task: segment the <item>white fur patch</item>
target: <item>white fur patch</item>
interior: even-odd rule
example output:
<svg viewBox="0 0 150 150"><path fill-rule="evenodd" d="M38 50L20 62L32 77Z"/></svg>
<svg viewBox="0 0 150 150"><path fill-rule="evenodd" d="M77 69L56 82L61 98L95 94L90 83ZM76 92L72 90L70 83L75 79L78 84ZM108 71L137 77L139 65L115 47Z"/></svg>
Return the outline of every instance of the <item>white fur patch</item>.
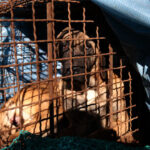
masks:
<svg viewBox="0 0 150 150"><path fill-rule="evenodd" d="M94 103L97 96L98 96L97 92L94 90L88 90L87 93L87 103L88 105L93 103L93 101Z"/></svg>

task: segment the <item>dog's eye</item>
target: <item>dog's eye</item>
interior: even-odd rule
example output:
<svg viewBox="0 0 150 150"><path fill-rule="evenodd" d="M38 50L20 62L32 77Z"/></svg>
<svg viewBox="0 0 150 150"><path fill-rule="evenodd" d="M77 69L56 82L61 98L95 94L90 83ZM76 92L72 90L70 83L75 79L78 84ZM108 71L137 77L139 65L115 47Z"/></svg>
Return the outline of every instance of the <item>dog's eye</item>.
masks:
<svg viewBox="0 0 150 150"><path fill-rule="evenodd" d="M63 43L63 50L65 51L69 49L69 41L67 41Z"/></svg>
<svg viewBox="0 0 150 150"><path fill-rule="evenodd" d="M88 41L86 44L86 50L90 50L92 47L92 46Z"/></svg>

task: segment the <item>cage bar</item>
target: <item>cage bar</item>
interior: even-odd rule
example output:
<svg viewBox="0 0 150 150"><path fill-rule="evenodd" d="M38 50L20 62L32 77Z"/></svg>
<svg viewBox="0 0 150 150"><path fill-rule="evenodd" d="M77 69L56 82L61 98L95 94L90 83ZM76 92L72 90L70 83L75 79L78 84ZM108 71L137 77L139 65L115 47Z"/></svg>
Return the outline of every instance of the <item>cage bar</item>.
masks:
<svg viewBox="0 0 150 150"><path fill-rule="evenodd" d="M92 113L100 117L100 125L102 129L110 129L116 132L118 137L117 141L125 143L132 143L139 139L134 139L133 134L139 132L139 126L134 127L134 122L139 120L138 114L133 114L135 108L137 112L137 107L133 99L134 99L133 94L135 93L132 82L133 78L132 71L128 66L129 64L119 53L122 49L116 49L113 43L116 38L110 38L107 33L108 31L102 28L103 23L107 23L103 20L99 22L96 17L93 17L92 13L99 14L94 10L88 8L93 6L87 4L90 2L83 2L76 0L15 0L7 1L0 1L0 64L0 80L2 79L0 90L0 104L5 106L0 109L0 115L5 113L8 114L19 109L19 117L21 121L19 125L13 122L10 128L0 128L0 133L9 133L24 129L28 129L28 126L39 126L39 133L34 133L43 136L51 136L56 138L60 135L65 134L70 132L69 127L76 123L78 121L71 120L73 117L66 121L65 126L62 127L63 132L59 129L60 123L64 115L70 111L78 110ZM31 120L24 125L24 111L28 108L33 108L38 106L38 111L36 115L31 113ZM74 73L74 62L82 59L84 59L83 72ZM25 99L21 97L24 93L25 97L28 90L33 87L31 92L34 100L29 103L24 103ZM87 42L91 42L94 43L94 47L91 46L96 52L90 55L87 51ZM70 74L63 75L63 69L66 67L62 64L68 60ZM75 82L77 77L79 78L84 77L85 81L76 87ZM8 103L14 98L16 93L18 94L18 99L14 100L16 104L9 107ZM69 28L64 35L68 35L65 37L58 38L58 35L63 32L63 28ZM56 56L60 49L62 53L67 53L70 55L63 57ZM89 60L95 60L94 65L88 70ZM79 38L74 35L75 30L84 35ZM79 49L84 53L74 55L75 49ZM63 51L63 45L66 41L70 45ZM43 132L43 124L48 121L49 130L45 127ZM21 23L31 33L29 34L22 29ZM9 63L2 62L6 57L11 58ZM48 110L43 109L45 103L49 106ZM17 13L23 9L28 14ZM45 117L41 117L45 112L49 112ZM6 50L12 51L6 54ZM33 93L36 88L37 94ZM58 63L61 63L58 70ZM68 130L66 130L68 123L69 125ZM11 82L7 82L10 77ZM37 97L37 102L33 97ZM76 124L75 128L80 128ZM101 13L99 17L103 17ZM44 91L41 87L44 86ZM72 121L70 124L67 121ZM3 146L7 144L8 140ZM36 119L33 118L37 115ZM74 43L80 43L77 45ZM124 56L126 60L128 58ZM26 62L25 58L28 58ZM28 81L25 80L27 77ZM5 33L10 32L10 34ZM44 74L42 78L42 73Z"/></svg>

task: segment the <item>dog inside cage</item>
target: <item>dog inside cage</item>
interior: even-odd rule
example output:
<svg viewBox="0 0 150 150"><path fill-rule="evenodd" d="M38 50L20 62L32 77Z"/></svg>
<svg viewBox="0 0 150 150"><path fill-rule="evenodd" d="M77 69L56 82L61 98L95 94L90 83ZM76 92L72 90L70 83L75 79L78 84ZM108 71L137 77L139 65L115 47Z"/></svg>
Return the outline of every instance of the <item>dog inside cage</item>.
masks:
<svg viewBox="0 0 150 150"><path fill-rule="evenodd" d="M112 39L107 39L107 31L103 30L102 25L104 15L101 16L102 22L95 17L86 4L76 0L34 1L16 1L11 1L7 2L1 6L0 11L1 16L0 23L0 39L1 43L0 50L1 71L0 78L1 78L0 97L1 106L0 113L0 138L1 148L11 143L13 139L19 136L20 130L24 130L43 137L52 137L57 138L63 136L74 136L112 140L125 143L135 143L140 142L132 136L138 131L138 126L134 128L132 124L137 124L138 120L138 115L133 113L136 106L133 102L132 74L129 68L125 57L121 57L114 47Z"/></svg>

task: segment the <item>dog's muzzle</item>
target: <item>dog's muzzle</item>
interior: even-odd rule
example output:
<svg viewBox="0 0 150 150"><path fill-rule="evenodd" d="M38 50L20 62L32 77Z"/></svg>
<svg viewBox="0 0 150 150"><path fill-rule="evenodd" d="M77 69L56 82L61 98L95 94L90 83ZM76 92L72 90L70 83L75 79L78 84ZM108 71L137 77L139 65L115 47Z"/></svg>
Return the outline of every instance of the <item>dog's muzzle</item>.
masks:
<svg viewBox="0 0 150 150"><path fill-rule="evenodd" d="M71 75L71 71L73 75L78 74L84 73L85 72L85 68L83 67L75 66L71 68L70 67L66 68L63 69L63 76L67 76Z"/></svg>
<svg viewBox="0 0 150 150"><path fill-rule="evenodd" d="M85 67L73 66L71 70L70 67L66 68L63 69L62 75L64 76L68 76L70 77L64 79L67 80L71 80L71 75L76 75L77 76L73 76L73 80L75 81L84 82L85 81L84 77L85 79L85 74L84 76L85 71ZM71 73L72 71L72 74Z"/></svg>

